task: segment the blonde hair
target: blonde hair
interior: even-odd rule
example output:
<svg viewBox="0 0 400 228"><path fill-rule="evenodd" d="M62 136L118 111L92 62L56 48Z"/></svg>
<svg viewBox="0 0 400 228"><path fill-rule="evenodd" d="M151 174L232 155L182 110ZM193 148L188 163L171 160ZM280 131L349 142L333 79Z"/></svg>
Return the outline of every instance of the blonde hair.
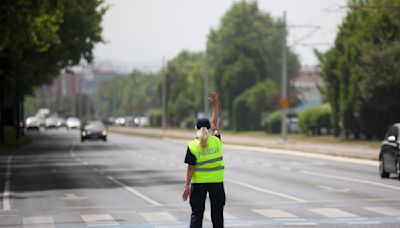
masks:
<svg viewBox="0 0 400 228"><path fill-rule="evenodd" d="M199 142L201 148L204 149L207 147L208 143L208 129L205 127L201 127L197 132L197 137L199 138L200 142L200 144Z"/></svg>

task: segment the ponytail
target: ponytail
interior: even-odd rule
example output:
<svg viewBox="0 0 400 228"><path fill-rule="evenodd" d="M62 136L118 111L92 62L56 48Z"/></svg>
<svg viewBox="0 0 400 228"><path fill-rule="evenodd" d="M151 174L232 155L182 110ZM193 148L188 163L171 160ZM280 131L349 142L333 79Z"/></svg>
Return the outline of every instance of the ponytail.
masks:
<svg viewBox="0 0 400 228"><path fill-rule="evenodd" d="M197 137L199 138L200 142L200 144L199 142L201 148L203 149L207 148L208 138L208 131L206 127L201 127L199 131L197 131Z"/></svg>

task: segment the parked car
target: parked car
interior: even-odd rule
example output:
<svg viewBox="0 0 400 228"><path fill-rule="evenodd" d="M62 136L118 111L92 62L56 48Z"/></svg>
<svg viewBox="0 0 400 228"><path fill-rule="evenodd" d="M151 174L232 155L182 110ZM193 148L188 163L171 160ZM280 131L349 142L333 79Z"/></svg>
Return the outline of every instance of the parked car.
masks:
<svg viewBox="0 0 400 228"><path fill-rule="evenodd" d="M82 142L89 139L92 140L100 140L107 141L107 131L105 125L100 121L94 120L96 121L89 121L83 125L83 126L81 129L81 142Z"/></svg>
<svg viewBox="0 0 400 228"><path fill-rule="evenodd" d="M386 134L384 139L381 144L381 148L379 156L379 173L381 178L385 178L389 177L391 173L396 175L400 180L400 141L399 137L400 123L397 123L390 127Z"/></svg>
<svg viewBox="0 0 400 228"><path fill-rule="evenodd" d="M81 125L81 121L76 117L69 117L68 119L67 117L66 124L67 129L76 129L80 128Z"/></svg>
<svg viewBox="0 0 400 228"><path fill-rule="evenodd" d="M28 117L25 122L25 126L27 130L39 130L40 126L40 123L37 117L31 116L32 117Z"/></svg>

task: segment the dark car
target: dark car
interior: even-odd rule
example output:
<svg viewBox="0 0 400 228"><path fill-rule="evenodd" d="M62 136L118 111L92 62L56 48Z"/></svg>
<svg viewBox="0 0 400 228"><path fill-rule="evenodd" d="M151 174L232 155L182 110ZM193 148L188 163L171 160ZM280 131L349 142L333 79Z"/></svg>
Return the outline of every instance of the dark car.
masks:
<svg viewBox="0 0 400 228"><path fill-rule="evenodd" d="M382 178L388 178L391 173L396 174L400 180L400 141L399 137L400 123L397 123L390 127L385 136L385 138L381 144L381 150L379 156L379 173Z"/></svg>
<svg viewBox="0 0 400 228"><path fill-rule="evenodd" d="M104 124L100 121L89 121L85 123L81 129L81 142L85 141L86 140L100 140L107 141L107 130Z"/></svg>

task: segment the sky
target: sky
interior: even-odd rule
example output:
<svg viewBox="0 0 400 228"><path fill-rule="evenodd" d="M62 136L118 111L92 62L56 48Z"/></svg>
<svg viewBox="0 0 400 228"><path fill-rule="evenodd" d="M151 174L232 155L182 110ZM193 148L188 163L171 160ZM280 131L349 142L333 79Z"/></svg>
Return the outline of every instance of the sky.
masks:
<svg viewBox="0 0 400 228"><path fill-rule="evenodd" d="M103 33L106 43L97 45L94 51L95 63L105 65L116 70L129 71L135 68L147 71L159 70L163 63L163 59L173 59L181 50L198 51L204 51L208 34L211 28L217 29L220 25L220 19L235 1L230 0L105 0L110 7L103 19ZM339 26L346 14L346 0L258 0L259 10L270 13L274 17L282 17L285 10L288 27L288 45L299 55L302 66L312 66L319 63L313 52L314 48L324 52L333 44Z"/></svg>

